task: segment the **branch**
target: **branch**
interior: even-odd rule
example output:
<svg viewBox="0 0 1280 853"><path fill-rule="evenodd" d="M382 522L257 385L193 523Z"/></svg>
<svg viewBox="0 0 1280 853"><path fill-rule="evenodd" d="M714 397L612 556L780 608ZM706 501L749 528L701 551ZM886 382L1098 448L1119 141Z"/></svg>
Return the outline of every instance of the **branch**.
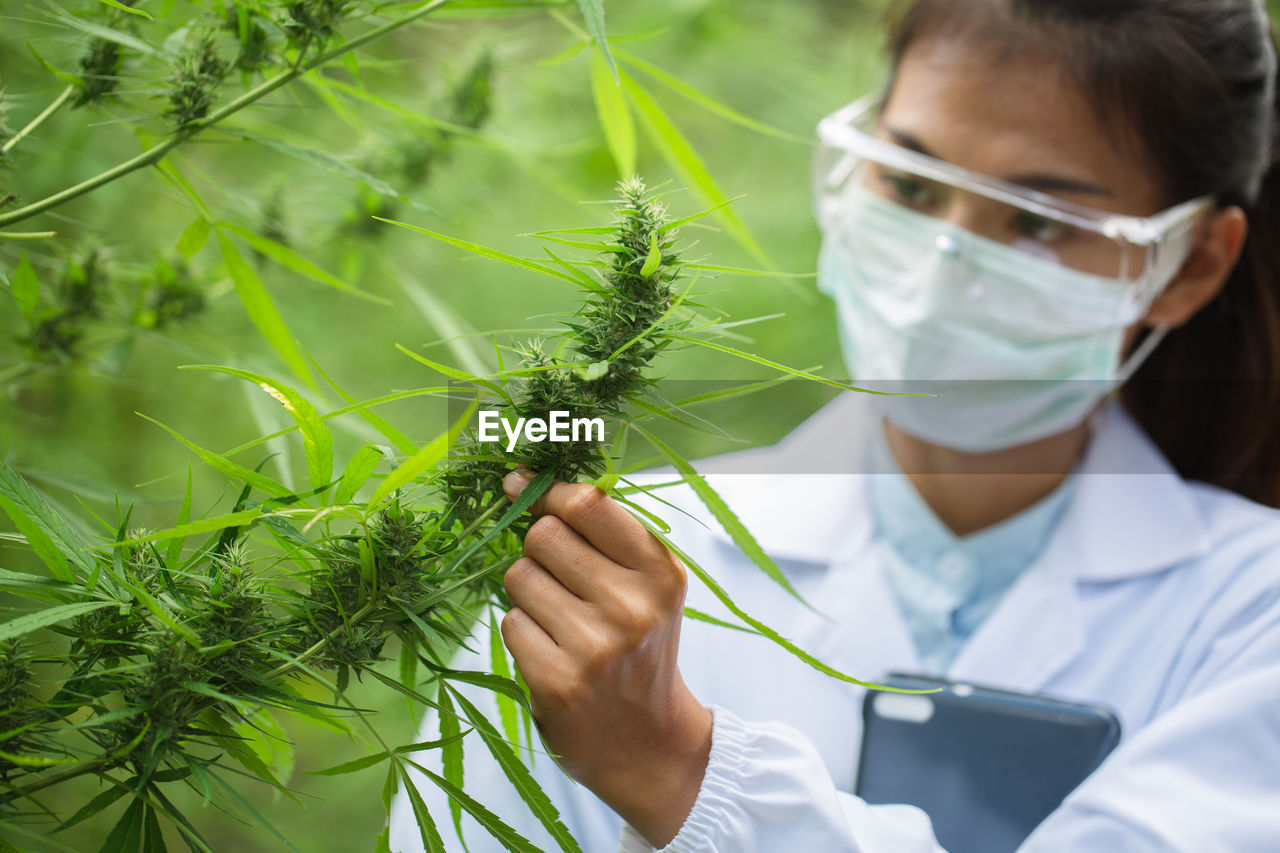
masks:
<svg viewBox="0 0 1280 853"><path fill-rule="evenodd" d="M300 76L370 41L374 40L422 17L451 1L434 0L421 8L360 35L318 56L304 65L295 66L268 80L232 101L210 115L175 132L172 136L140 154L72 187L63 190L31 204L0 216L0 228L21 221L93 190L132 172L160 161L173 148Z"/></svg>
<svg viewBox="0 0 1280 853"><path fill-rule="evenodd" d="M26 136L38 127L47 118L61 106L75 91L75 86L69 84L45 109L0 148L0 154L6 154Z"/></svg>

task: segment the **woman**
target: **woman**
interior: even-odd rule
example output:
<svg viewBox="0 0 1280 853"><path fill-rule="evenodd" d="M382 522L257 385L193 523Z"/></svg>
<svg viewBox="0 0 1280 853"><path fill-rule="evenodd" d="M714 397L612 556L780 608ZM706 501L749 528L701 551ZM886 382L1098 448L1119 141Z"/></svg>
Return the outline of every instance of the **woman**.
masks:
<svg viewBox="0 0 1280 853"><path fill-rule="evenodd" d="M717 487L820 615L782 595L725 538L677 516L671 538L721 579L741 604L841 671L872 679L887 670L932 670L965 680L1104 703L1117 710L1126 736L1118 748L1025 842L1021 850L1276 850L1280 833L1280 571L1280 459L1280 308L1276 210L1280 177L1271 167L1276 119L1276 52L1262 5L1252 0L920 0L905 4L890 31L892 76L866 142L855 105L823 124L836 155L823 161L821 286L836 299L847 362L858 380L915 380L940 398L841 396L771 450L719 460ZM542 758L535 772L585 850L729 851L939 851L927 817L910 806L870 806L851 794L862 692L806 668L760 639L693 622L681 629L684 568L625 511L589 487L558 484L538 503L523 557L505 576L514 607L502 622L503 638L527 680L541 734L579 786ZM552 847L481 750L468 751L467 787L536 842ZM409 808L398 800L391 825L396 849L420 849ZM482 830L468 823L469 850L493 849ZM425 781L419 787L437 815L445 803ZM872 477L809 476L832 471L888 472ZM698 514L696 499L663 495ZM509 495L528 481L512 473Z"/></svg>

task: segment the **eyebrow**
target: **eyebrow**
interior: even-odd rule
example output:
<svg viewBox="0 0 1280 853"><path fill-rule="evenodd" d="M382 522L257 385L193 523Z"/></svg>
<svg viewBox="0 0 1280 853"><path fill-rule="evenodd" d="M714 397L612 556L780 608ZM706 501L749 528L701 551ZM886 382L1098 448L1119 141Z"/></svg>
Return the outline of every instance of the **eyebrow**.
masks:
<svg viewBox="0 0 1280 853"><path fill-rule="evenodd" d="M1056 175L1041 173L1032 173L1009 178L1007 182L1044 192L1067 192L1112 197L1112 192L1105 187ZM934 154L917 138L909 133L885 125L884 129L897 145L936 159L943 159Z"/></svg>

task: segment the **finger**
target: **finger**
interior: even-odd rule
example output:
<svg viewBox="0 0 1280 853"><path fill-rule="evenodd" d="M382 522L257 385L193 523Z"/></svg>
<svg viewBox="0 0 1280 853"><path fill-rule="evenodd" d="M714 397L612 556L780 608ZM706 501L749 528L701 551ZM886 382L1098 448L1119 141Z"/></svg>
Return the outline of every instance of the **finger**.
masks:
<svg viewBox="0 0 1280 853"><path fill-rule="evenodd" d="M567 670L567 659L565 653L530 614L518 607L514 607L501 619L500 628L504 643L512 655L523 678L533 692L538 692L557 682Z"/></svg>
<svg viewBox="0 0 1280 853"><path fill-rule="evenodd" d="M513 604L526 612L561 647L571 644L584 620L588 618L587 605L565 587L544 567L530 557L521 557L504 574L504 586Z"/></svg>
<svg viewBox="0 0 1280 853"><path fill-rule="evenodd" d="M524 554L549 571L567 589L584 601L596 601L601 589L624 580L624 574L635 578L635 573L610 560L564 521L553 515L545 515L531 525L524 538Z"/></svg>
<svg viewBox="0 0 1280 853"><path fill-rule="evenodd" d="M623 567L639 570L671 570L674 559L667 550L644 526L618 503L592 485L557 482L530 507L534 515L555 515L568 524L607 557ZM514 500L531 479L518 470L509 473L502 483L507 495Z"/></svg>

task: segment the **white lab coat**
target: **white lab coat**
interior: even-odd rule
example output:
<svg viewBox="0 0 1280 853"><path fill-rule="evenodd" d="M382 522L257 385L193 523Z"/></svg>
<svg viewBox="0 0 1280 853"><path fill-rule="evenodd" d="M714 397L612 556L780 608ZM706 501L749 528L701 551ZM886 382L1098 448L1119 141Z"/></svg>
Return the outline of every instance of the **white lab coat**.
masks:
<svg viewBox="0 0 1280 853"><path fill-rule="evenodd" d="M1121 719L1122 741L1108 759L1023 843L1022 853L1073 851L1185 851L1189 853L1280 851L1280 514L1217 488L1182 480L1118 403L1108 402L1099 414L1075 492L1045 547L959 653L946 674L952 678L1110 705ZM669 851L910 853L941 850L922 811L908 806L870 806L851 794L860 736L862 690L818 673L763 639L686 619L680 654L681 672L694 694L716 711L711 759L697 802ZM775 446L712 459L701 468L806 599L830 617L822 618L795 602L742 555L684 486L661 492L707 525L660 507L676 541L718 578L741 606L842 672L872 680L892 669L920 671L911 636L882 572L881 548L864 503L865 475L821 473L858 470L861 437L872 422L863 395L843 394ZM653 850L589 791L568 779L545 755L536 758L535 773L586 852ZM546 851L556 849L479 742L467 738L466 789ZM392 850L422 850L410 807L402 791L391 809ZM449 850L459 849L443 794L421 777L418 787L438 820ZM502 849L477 824L463 817L470 853ZM687 604L732 619L694 579ZM484 669L485 656L463 656L459 667ZM424 721L421 740L439 736L433 715ZM482 690L473 691L483 708L495 708ZM421 758L438 771L438 751Z"/></svg>

